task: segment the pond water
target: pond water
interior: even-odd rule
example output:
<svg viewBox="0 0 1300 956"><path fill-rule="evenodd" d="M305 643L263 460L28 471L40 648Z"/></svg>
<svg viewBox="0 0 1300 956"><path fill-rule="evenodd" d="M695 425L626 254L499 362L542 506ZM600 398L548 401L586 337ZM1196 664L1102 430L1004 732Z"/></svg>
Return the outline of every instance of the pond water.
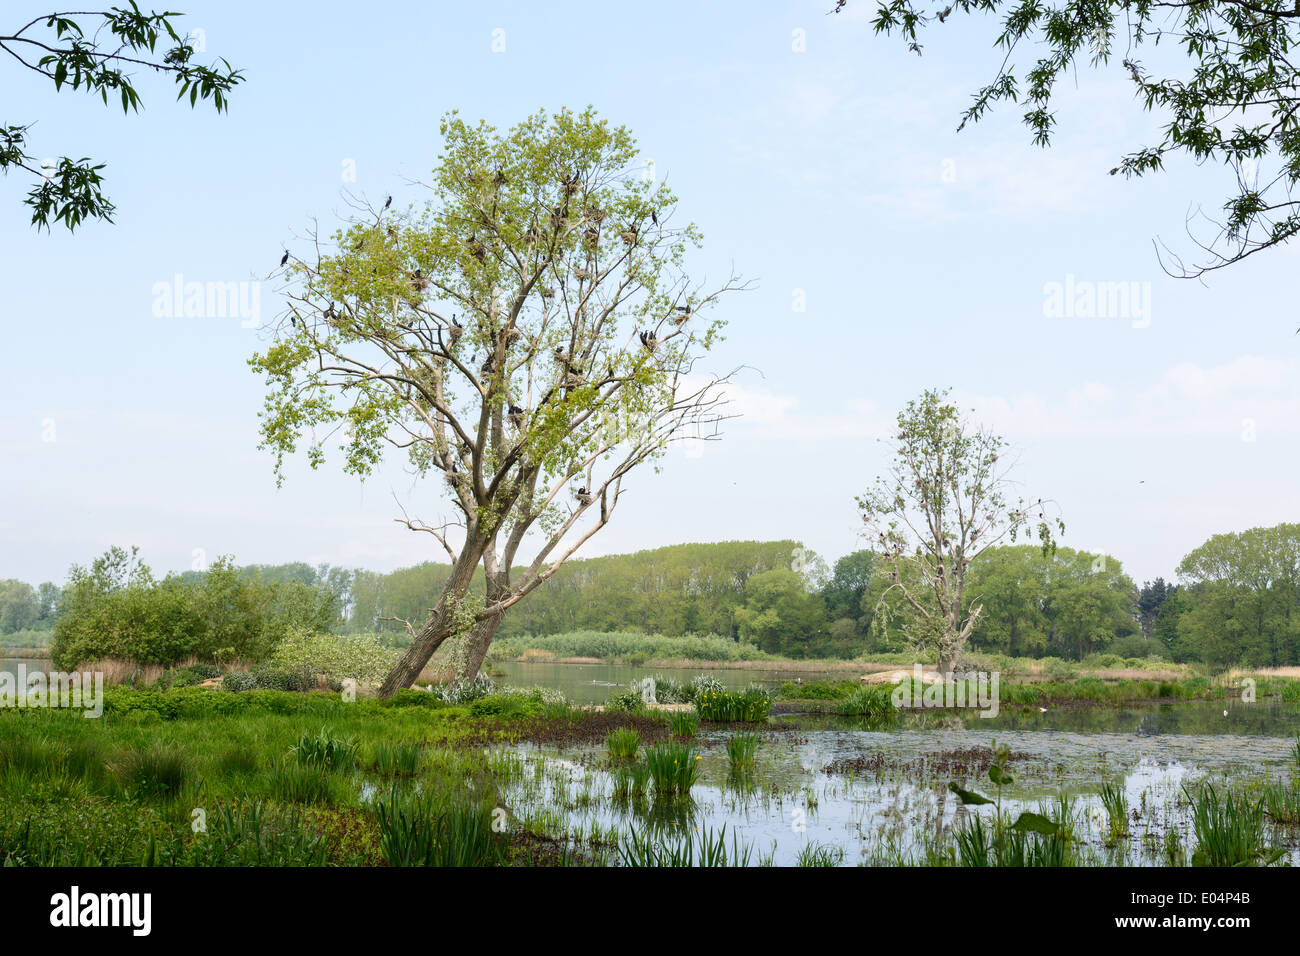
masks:
<svg viewBox="0 0 1300 956"><path fill-rule="evenodd" d="M510 793L511 814L576 838L638 830L669 841L721 829L752 849L752 861L791 865L810 847L833 847L839 864L919 862L926 839L962 823L972 812L989 821L992 807L966 808L946 789L949 780L991 797L995 792L976 754L996 742L1011 747L1013 783L1003 791L1003 806L1012 819L1024 810L1052 814L1061 795L1071 798L1083 856L1094 865L1165 865L1164 846L1171 830L1184 848L1195 845L1184 784L1288 780L1296 768L1292 737L1229 733L1189 735L994 729L917 729L900 727L887 730L799 729L762 735L756 766L740 779L730 772L724 732L702 732L697 738L700 774L689 801L637 803L618 796L616 778L603 747L517 746L513 753L537 769ZM1114 845L1098 790L1105 780L1123 786L1132 817L1128 838ZM1295 828L1269 827L1271 844L1286 848L1291 863L1300 863L1300 846ZM1293 731L1300 728L1300 708L1287 715Z"/></svg>

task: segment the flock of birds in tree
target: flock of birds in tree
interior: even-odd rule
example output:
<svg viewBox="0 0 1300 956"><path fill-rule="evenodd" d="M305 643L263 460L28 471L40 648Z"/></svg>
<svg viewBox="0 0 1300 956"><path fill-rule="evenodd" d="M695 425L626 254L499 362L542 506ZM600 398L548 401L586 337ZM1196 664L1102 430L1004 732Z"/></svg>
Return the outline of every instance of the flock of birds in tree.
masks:
<svg viewBox="0 0 1300 956"><path fill-rule="evenodd" d="M578 173L570 172L560 183L562 201L550 210L550 221L557 234L567 233L571 229L570 199L582 191L582 183ZM557 346L552 354L561 373L558 386L567 392L588 383L587 373L571 352ZM597 206L586 206L581 211L582 221L589 223L581 236L590 250L600 243L600 226L608 213ZM410 303L416 307L431 283L418 266L409 275L411 290L417 296ZM488 247L475 230L465 242L465 250L479 262L487 261ZM637 329L636 336L645 352L653 354L663 341L655 329ZM523 431L527 412L512 401L508 406L506 419L513 428ZM454 313L444 329L448 345L454 346L464 333L464 328ZM495 351L487 350L478 370L484 380L492 379L497 372ZM679 304L668 318L677 329L682 328L692 315L691 307ZM639 238L638 226L631 222L620 230L619 237L628 248L635 246ZM595 279L598 274L580 264L569 271L580 284ZM523 235L529 246L540 244L545 237L533 223ZM446 470L449 483L457 485L466 479L451 459ZM574 493L581 506L589 505L595 499L585 483ZM330 301L321 314L331 324L339 319L334 302ZM507 345L523 336L518 328L510 327L502 335ZM507 182L504 171L497 169L491 183L499 188ZM556 295L554 288L544 287L539 293L547 302ZM292 254L286 248L279 262L281 270L288 265ZM291 310L290 322L295 329L301 319L296 310ZM659 222L656 210L650 209L648 218L656 228ZM388 195L379 216L392 207L393 197ZM352 251L361 252L365 241L358 237ZM385 231L389 238L396 238L397 230L390 224ZM545 404L555 392L554 387L543 396L540 404ZM468 458L469 448L457 447L461 458ZM468 178L473 185L479 183L479 175L473 172ZM492 224L484 213L485 224ZM607 374L612 380L612 365Z"/></svg>

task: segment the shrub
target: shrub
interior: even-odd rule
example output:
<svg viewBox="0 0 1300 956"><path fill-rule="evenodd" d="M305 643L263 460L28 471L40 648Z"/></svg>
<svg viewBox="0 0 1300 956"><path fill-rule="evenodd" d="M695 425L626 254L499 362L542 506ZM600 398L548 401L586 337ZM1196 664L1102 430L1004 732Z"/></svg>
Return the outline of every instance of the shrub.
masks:
<svg viewBox="0 0 1300 956"><path fill-rule="evenodd" d="M193 686L214 678L221 676L221 670L213 664L198 663L190 665L171 669L166 671L152 684L150 689L157 690L164 690L174 687L184 687Z"/></svg>
<svg viewBox="0 0 1300 956"><path fill-rule="evenodd" d="M305 671L286 671L260 667L248 672L231 672L224 676L222 684L223 689L234 692L239 692L256 689L301 692L315 689L320 685L315 675Z"/></svg>
<svg viewBox="0 0 1300 956"><path fill-rule="evenodd" d="M528 696L504 694L494 694L474 701L469 707L470 714L474 716L490 716L511 719L535 717L542 713L544 706L540 699Z"/></svg>
<svg viewBox="0 0 1300 956"><path fill-rule="evenodd" d="M464 704L478 700L494 692L495 688L493 681L486 675L480 673L471 681L455 681L442 685L433 686L431 693L447 704Z"/></svg>
<svg viewBox="0 0 1300 956"><path fill-rule="evenodd" d="M605 711L631 713L643 713L647 708L640 689L631 689L611 696L604 705Z"/></svg>
<svg viewBox="0 0 1300 956"><path fill-rule="evenodd" d="M265 662L268 667L280 671L324 676L335 682L351 679L363 684L378 685L401 656L401 651L386 645L377 634L343 637L310 631L300 626L291 626Z"/></svg>

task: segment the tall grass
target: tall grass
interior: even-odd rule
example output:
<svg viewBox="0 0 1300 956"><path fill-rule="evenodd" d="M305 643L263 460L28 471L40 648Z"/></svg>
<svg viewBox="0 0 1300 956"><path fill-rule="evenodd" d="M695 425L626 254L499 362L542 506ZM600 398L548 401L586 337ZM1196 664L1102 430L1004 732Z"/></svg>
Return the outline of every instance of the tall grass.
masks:
<svg viewBox="0 0 1300 956"><path fill-rule="evenodd" d="M699 726L699 717L697 713L686 711L670 712L669 719L670 731L674 737L684 739L691 739L695 737Z"/></svg>
<svg viewBox="0 0 1300 956"><path fill-rule="evenodd" d="M760 738L757 733L737 733L727 737L726 748L731 769L735 771L752 768L755 762L755 757Z"/></svg>
<svg viewBox="0 0 1300 956"><path fill-rule="evenodd" d="M656 840L649 831L634 829L618 842L618 855L620 864L629 867L743 867L749 865L753 848L741 842L733 831L730 847L726 838L726 824L717 831L707 828L694 835L688 834L671 839Z"/></svg>
<svg viewBox="0 0 1300 956"><path fill-rule="evenodd" d="M300 736L295 744L291 746L290 752L301 766L316 768L329 771L352 768L356 762L358 750L357 742L352 737L340 737L323 728L315 734L305 733Z"/></svg>
<svg viewBox="0 0 1300 956"><path fill-rule="evenodd" d="M1184 790L1191 804L1192 822L1197 844L1192 856L1192 866L1242 866L1276 861L1276 854L1269 851L1264 842L1264 814L1263 799L1252 801L1228 791L1222 799L1213 784L1205 783L1195 793Z"/></svg>
<svg viewBox="0 0 1300 956"><path fill-rule="evenodd" d="M624 727L613 731L606 737L606 745L611 760L617 762L626 762L635 760L640 746L640 737L636 730L630 727Z"/></svg>
<svg viewBox="0 0 1300 956"><path fill-rule="evenodd" d="M655 791L657 796L674 796L687 794L696 781L700 756L693 747L673 742L667 742L646 748L645 763L654 782Z"/></svg>
<svg viewBox="0 0 1300 956"><path fill-rule="evenodd" d="M160 743L156 743L146 748L129 750L121 754L113 764L113 772L126 792L135 799L150 800L165 800L177 796L190 778L191 768L188 757L177 749Z"/></svg>
<svg viewBox="0 0 1300 956"><path fill-rule="evenodd" d="M505 861L504 842L493 829L492 807L456 799L437 799L427 796L395 789L376 805L380 834L380 847L383 858L391 866L477 867L501 865Z"/></svg>
<svg viewBox="0 0 1300 956"><path fill-rule="evenodd" d="M714 722L760 722L766 720L771 711L771 699L767 690L759 685L752 685L742 691L707 691L697 696L695 703L699 715L702 719Z"/></svg>
<svg viewBox="0 0 1300 956"><path fill-rule="evenodd" d="M1108 845L1115 845L1128 834L1128 806L1127 795L1122 785L1105 780L1100 788L1100 799L1108 817Z"/></svg>

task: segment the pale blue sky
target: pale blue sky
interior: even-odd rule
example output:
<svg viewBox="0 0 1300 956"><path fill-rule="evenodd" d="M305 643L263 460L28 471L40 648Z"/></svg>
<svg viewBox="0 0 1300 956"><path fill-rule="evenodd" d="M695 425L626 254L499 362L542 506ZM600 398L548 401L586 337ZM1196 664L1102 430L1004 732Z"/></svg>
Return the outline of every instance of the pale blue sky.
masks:
<svg viewBox="0 0 1300 956"><path fill-rule="evenodd" d="M731 325L714 367L753 366L732 397L746 417L697 457L671 456L663 473L639 476L618 516L584 554L615 553L689 540L799 538L829 559L861 546L853 498L886 463L877 437L901 404L928 386L946 386L1018 447L1025 491L1060 502L1070 546L1112 553L1137 578L1171 575L1180 557L1212 533L1297 519L1300 398L1296 307L1287 294L1300 249L1269 253L1199 284L1165 277L1152 250L1155 236L1186 252L1185 217L1197 201L1216 209L1232 174L1177 161L1166 175L1134 184L1106 175L1121 152L1145 144L1160 122L1135 105L1118 66L1062 89L1059 142L1049 152L1032 147L1013 107L958 135L958 113L998 61L983 20L935 33L920 60L852 15L824 16L830 1L782 4L262 3L192 1L184 24L204 30L208 57L225 56L248 73L227 116L174 105L172 92L143 76L146 112L126 118L79 94L54 95L36 75L3 66L3 123L39 121L31 136L37 155L90 155L104 162L118 223L39 235L27 227L21 176L0 180L0 299L6 372L0 380L0 577L54 581L112 544L137 544L156 570L189 568L195 548L247 562L319 561L384 570L438 557L427 538L395 525L395 494L412 513L437 518L441 485L416 486L396 467L365 482L298 464L277 492L268 455L255 450L261 384L244 363L263 340L237 318L155 317L153 285L173 280L244 281L264 276L314 217L329 228L345 210L341 169L355 160L359 194L401 205L423 199L405 180L425 175L436 161L438 117L449 108L505 127L536 109L587 106L632 129L706 237L694 268L720 280L732 264L757 285L725 306ZM1073 281L1149 283L1149 316L1046 316L1045 286ZM22 23L46 3L8 3L4 21ZM277 309L271 284L260 289L263 318ZM792 50L794 30L805 30L806 51ZM505 52L492 52L496 29L504 30Z"/></svg>

